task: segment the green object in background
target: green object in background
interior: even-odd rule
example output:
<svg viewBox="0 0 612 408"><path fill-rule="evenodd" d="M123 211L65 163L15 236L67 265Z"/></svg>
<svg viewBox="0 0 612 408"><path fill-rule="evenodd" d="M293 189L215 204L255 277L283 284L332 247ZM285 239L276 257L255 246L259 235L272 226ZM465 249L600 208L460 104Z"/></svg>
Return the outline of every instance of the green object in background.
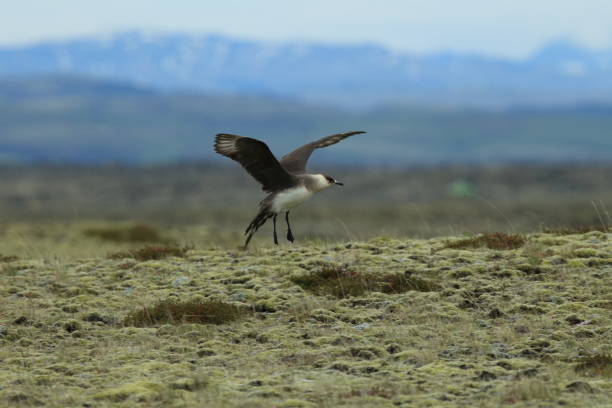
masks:
<svg viewBox="0 0 612 408"><path fill-rule="evenodd" d="M471 197L474 193L474 186L470 182L463 180L456 180L449 185L449 195L453 197L462 198Z"/></svg>

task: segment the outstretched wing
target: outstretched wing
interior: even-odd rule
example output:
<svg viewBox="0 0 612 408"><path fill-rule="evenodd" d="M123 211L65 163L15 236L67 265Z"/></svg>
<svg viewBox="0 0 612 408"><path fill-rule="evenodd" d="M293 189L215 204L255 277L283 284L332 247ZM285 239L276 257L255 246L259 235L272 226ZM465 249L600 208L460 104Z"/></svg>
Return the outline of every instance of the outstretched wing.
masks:
<svg viewBox="0 0 612 408"><path fill-rule="evenodd" d="M264 142L251 138L228 134L217 134L215 141L215 151L240 163L245 170L262 185L263 189L267 191L274 191L291 187L294 184L292 176L282 167Z"/></svg>
<svg viewBox="0 0 612 408"><path fill-rule="evenodd" d="M284 156L281 160L280 163L286 171L292 174L302 174L306 172L306 165L310 156L315 149L322 148L335 144L344 139L353 135L367 133L363 131L351 131L347 132L341 133L328 136L316 141L305 145Z"/></svg>

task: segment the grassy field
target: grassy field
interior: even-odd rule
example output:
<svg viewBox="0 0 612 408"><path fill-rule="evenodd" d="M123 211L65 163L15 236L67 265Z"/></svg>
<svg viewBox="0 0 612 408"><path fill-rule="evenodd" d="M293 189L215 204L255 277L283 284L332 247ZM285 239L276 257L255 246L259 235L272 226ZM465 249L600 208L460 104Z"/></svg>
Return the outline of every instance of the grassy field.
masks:
<svg viewBox="0 0 612 408"><path fill-rule="evenodd" d="M0 406L105 407L249 407L423 406L612 407L612 182L610 165L416 168L412 169L339 169L328 173L347 183L343 189L328 190L291 214L296 243L272 247L271 225L263 226L248 251L240 250L242 232L255 212L260 190L240 168L192 165L142 168L104 167L0 167L0 217Z"/></svg>
<svg viewBox="0 0 612 408"><path fill-rule="evenodd" d="M536 166L518 165L493 167L455 166L439 168L389 169L329 169L322 166L321 170L344 182L345 186L325 191L291 213L296 238L330 241L347 240L366 240L380 235L420 238L488 232L538 232L548 228L599 226L612 222L609 211L612 207L612 165L574 165ZM258 202L265 196L257 184L236 164L231 163L226 168L200 165L140 168L106 167L0 167L0 239L5 230L19 231L19 243L24 250L31 241L35 253L41 236L58 236L55 245L64 250L74 249L75 255L92 256L92 252L78 253L81 236L73 231L109 224L141 222L159 229L161 235L183 242L192 242L200 247L212 243L223 247L239 245L244 230L256 213ZM267 224L255 238L261 242L271 241L271 228ZM67 233L77 241L69 245L64 237ZM62 255L52 250L51 256Z"/></svg>
<svg viewBox="0 0 612 408"><path fill-rule="evenodd" d="M50 224L3 224L0 254L0 406L101 407L396 407L488 407L505 405L519 407L612 407L612 234L603 230L568 235L568 231L522 235L487 235L468 238L399 239L388 237L330 242L310 240L274 248L259 241L248 251L233 250L240 237L231 238L226 244L213 244L204 227L185 235L182 227L160 232L149 227L64 223L57 221ZM137 237L165 243L146 247ZM195 245L173 244L188 235Z"/></svg>

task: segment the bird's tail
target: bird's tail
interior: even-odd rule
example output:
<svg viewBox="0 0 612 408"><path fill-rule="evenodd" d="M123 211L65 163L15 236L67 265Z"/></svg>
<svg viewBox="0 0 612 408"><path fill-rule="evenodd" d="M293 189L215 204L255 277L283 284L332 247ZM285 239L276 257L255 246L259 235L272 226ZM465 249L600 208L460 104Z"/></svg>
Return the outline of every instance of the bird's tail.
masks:
<svg viewBox="0 0 612 408"><path fill-rule="evenodd" d="M254 234L259 228L265 224L268 219L275 215L268 209L270 208L266 206L262 207L258 213L247 228L244 234L248 236L244 245L244 249L246 249L251 239Z"/></svg>

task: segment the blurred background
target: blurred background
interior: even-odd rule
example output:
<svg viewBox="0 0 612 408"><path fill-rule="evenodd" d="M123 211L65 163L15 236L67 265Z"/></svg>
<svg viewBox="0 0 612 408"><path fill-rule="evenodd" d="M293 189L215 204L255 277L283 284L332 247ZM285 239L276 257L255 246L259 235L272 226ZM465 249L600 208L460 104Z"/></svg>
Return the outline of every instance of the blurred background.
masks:
<svg viewBox="0 0 612 408"><path fill-rule="evenodd" d="M591 227L606 229L611 225L612 189L612 5L609 1L585 0L581 2L537 1L415 1L315 0L300 3L277 0L206 2L192 0L87 2L72 0L41 2L27 0L4 5L0 20L0 253L39 255L94 255L121 246L160 241L236 247L263 194L238 164L213 153L213 136L221 131L263 139L278 156L316 138L346 130L364 130L369 132L314 154L310 166L345 182L346 187L321 194L293 213L297 240L344 241L382 235L417 237L470 234L495 231L522 232ZM271 244L268 225L257 235L258 246Z"/></svg>

